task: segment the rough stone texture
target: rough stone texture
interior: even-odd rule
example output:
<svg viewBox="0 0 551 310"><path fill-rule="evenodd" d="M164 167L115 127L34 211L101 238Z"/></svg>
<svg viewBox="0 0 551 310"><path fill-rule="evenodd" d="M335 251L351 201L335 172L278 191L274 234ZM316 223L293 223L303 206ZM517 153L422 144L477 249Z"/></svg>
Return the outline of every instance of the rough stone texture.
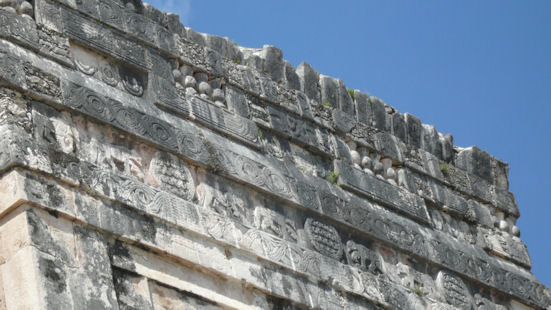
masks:
<svg viewBox="0 0 551 310"><path fill-rule="evenodd" d="M162 12L137 0L39 1L1 1L0 16L0 176L0 309L505 309L549 309L551 292L530 273L531 262L516 223L519 213L514 197L508 190L508 165L479 149L453 147L453 139L409 114L401 114L378 98L348 89L342 80L320 74L305 62L294 69L277 47L241 48L226 38L198 33L179 24L177 15Z"/></svg>

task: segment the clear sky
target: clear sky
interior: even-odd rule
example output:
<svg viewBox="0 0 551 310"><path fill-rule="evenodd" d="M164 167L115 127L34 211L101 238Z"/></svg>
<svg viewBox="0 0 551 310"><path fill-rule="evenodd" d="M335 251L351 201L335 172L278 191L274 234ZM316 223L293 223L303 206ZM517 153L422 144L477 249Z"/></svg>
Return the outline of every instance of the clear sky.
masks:
<svg viewBox="0 0 551 310"><path fill-rule="evenodd" d="M546 286L551 286L551 212L549 195L551 188L551 1L368 1L281 0L273 1L245 0L148 0L160 10L178 13L185 25L199 31L228 37L240 45L250 47L261 47L266 43L283 49L284 57L296 66L304 60L323 74L343 79L349 88L358 89L379 97L402 112L412 113L426 123L435 125L438 131L453 134L455 145L464 147L476 145L510 164L510 190L515 194L521 213L518 223L523 241L527 244L533 263L532 271Z"/></svg>

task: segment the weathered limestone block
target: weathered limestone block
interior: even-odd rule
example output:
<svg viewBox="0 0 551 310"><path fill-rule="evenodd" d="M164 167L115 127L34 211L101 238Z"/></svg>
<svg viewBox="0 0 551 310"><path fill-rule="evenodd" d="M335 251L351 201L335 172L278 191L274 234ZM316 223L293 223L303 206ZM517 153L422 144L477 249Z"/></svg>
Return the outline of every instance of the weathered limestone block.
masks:
<svg viewBox="0 0 551 310"><path fill-rule="evenodd" d="M28 1L0 1L0 67L0 222L0 309L171 309L175 308L298 309L545 309L551 302L551 292L530 273L530 259L515 222L519 215L514 196L508 192L508 165L475 147L464 149L453 146L453 139L409 114L401 114L376 97L347 89L343 81L318 73L304 62L295 70L277 47L243 48L225 38L186 29L174 14L166 14L138 0L39 0Z"/></svg>
<svg viewBox="0 0 551 310"><path fill-rule="evenodd" d="M508 187L507 176L508 178L508 165L495 158L486 152L481 150L476 147L471 147L461 150L457 155L456 160L456 164L458 167L476 175L485 180L491 184L497 184L498 189L507 191Z"/></svg>
<svg viewBox="0 0 551 310"><path fill-rule="evenodd" d="M153 303L156 308L165 310L174 309L207 309L209 310L222 309L224 308L214 303L213 303L201 296L192 294L175 289L153 282L151 286Z"/></svg>
<svg viewBox="0 0 551 310"><path fill-rule="evenodd" d="M385 109L384 104L379 98L374 97L370 97L369 102L370 102L373 116L373 126L381 131L384 131L386 127L386 113Z"/></svg>
<svg viewBox="0 0 551 310"><path fill-rule="evenodd" d="M237 63L241 62L243 58L242 52L238 49L236 44L228 39L223 37L212 35L205 35L205 44L209 47L216 51L222 56L226 58L230 59Z"/></svg>
<svg viewBox="0 0 551 310"><path fill-rule="evenodd" d="M284 69L285 69L282 56L283 55L282 51L278 48L274 46L270 46L266 45L268 46L264 46L260 55L261 59L263 60L263 64L262 69L270 78L276 82L280 82L284 76Z"/></svg>
<svg viewBox="0 0 551 310"><path fill-rule="evenodd" d="M397 241L392 241L395 242Z"/></svg>
<svg viewBox="0 0 551 310"><path fill-rule="evenodd" d="M262 309L266 307L266 302L262 295L252 290L234 286L230 281L218 281L209 277L201 272L182 266L175 261L163 259L152 254L116 241L111 250L113 264L119 268L117 272L121 277L121 285L129 286L123 282L140 282L139 286L134 285L131 291L126 290L126 299L136 303L143 304L147 308L147 304L153 304L154 309L158 307L181 306L188 304L198 304L207 308L218 309L217 304L229 307L243 309ZM173 271L168 273L169 269Z"/></svg>
<svg viewBox="0 0 551 310"><path fill-rule="evenodd" d="M370 96L357 90L354 90L354 97L356 102L357 112L357 121L369 126L371 126L372 122L372 109L369 97Z"/></svg>
<svg viewBox="0 0 551 310"><path fill-rule="evenodd" d="M356 109L354 104L354 100L351 97L345 85L343 80L339 79L337 83L338 83L338 106L340 110L347 114L351 117L351 121L355 119Z"/></svg>
<svg viewBox="0 0 551 310"><path fill-rule="evenodd" d="M238 140L248 144L254 148L258 148L259 136L259 130L254 122L250 121L250 120L228 112L199 97L194 97L191 99L192 119L195 120L209 128L212 128L224 134L235 136Z"/></svg>
<svg viewBox="0 0 551 310"><path fill-rule="evenodd" d="M41 282L37 274L39 273L38 266L38 251L31 247L27 247L18 253L12 259L1 266L4 285L4 290L6 298L5 304L7 309L14 308L43 309L44 302L40 293L41 286ZM59 305L63 305L68 306L62 296L55 296ZM57 275L55 272L53 275Z"/></svg>
<svg viewBox="0 0 551 310"><path fill-rule="evenodd" d="M284 65L285 67L284 71L286 84L287 87L294 90L300 90L300 80L298 74L297 74L295 69L290 62L286 61L284 61Z"/></svg>
<svg viewBox="0 0 551 310"><path fill-rule="evenodd" d="M2 236L11 233L13 237L9 239L3 238L2 248L6 261L2 267L3 281L7 297L6 301L7 309L14 308L46 309L71 308L116 308L115 297L110 269L105 267L109 265L106 249L100 235L79 227L64 219L55 217L43 211L22 207L7 223L2 225Z"/></svg>
<svg viewBox="0 0 551 310"><path fill-rule="evenodd" d="M410 114L407 113L403 116L405 117L405 121L407 125L407 130L408 136L407 143L411 145L416 148L420 148L421 146L422 125L420 119Z"/></svg>
<svg viewBox="0 0 551 310"><path fill-rule="evenodd" d="M334 123L334 127L336 131L342 133L346 133L350 132L353 128L355 124L354 121L354 117L347 113L339 109L333 109L332 114L332 118Z"/></svg>
<svg viewBox="0 0 551 310"><path fill-rule="evenodd" d="M392 114L392 134L404 142L407 141L407 129L404 115L399 113L396 113Z"/></svg>
<svg viewBox="0 0 551 310"><path fill-rule="evenodd" d="M482 232L487 245L490 252L495 252L497 256L501 256L506 257L516 263L529 269L531 266L531 261L527 250L525 245L518 239L509 234L500 232L495 232L488 229L483 229Z"/></svg>
<svg viewBox="0 0 551 310"><path fill-rule="evenodd" d="M228 108L238 115L244 117L248 117L249 113L249 108L247 103L247 99L243 91L232 86L227 86L225 94L226 98L225 99L228 105Z"/></svg>
<svg viewBox="0 0 551 310"><path fill-rule="evenodd" d="M341 162L336 162L336 170L339 175L339 183L342 187L347 188L362 195L366 195L371 198L383 204L388 204L393 208L398 210L415 219L425 223L429 222L426 207L423 200L416 196L405 191L401 190L397 187L380 180L358 169L352 167Z"/></svg>
<svg viewBox="0 0 551 310"><path fill-rule="evenodd" d="M322 104L330 107L335 108L339 107L339 95L338 80L334 78L320 74L319 78L319 82L321 93L320 99Z"/></svg>
<svg viewBox="0 0 551 310"><path fill-rule="evenodd" d="M2 9L0 12L0 28L3 30L0 33L0 37L10 40L30 48L37 49L38 45L38 33L36 27L36 25L32 19L27 17L18 15L17 13Z"/></svg>
<svg viewBox="0 0 551 310"><path fill-rule="evenodd" d="M154 74L170 79L172 78L170 66L168 64L166 58L155 50L146 46L140 44L134 40L126 37L121 33L103 26L99 23L89 19L84 18L69 9L62 9L61 12L64 32L73 39L78 41L82 44L93 47L101 52L112 56L147 71L151 70Z"/></svg>
<svg viewBox="0 0 551 310"><path fill-rule="evenodd" d="M136 309L153 310L154 308L151 298L151 293L149 287L148 279L140 275L116 268L113 268L114 289L116 290L119 308L126 309Z"/></svg>
<svg viewBox="0 0 551 310"><path fill-rule="evenodd" d="M303 62L297 67L296 71L301 83L301 89L310 99L319 104L320 104L321 96L318 84L319 78L319 73L314 70L308 63Z"/></svg>
<svg viewBox="0 0 551 310"><path fill-rule="evenodd" d="M309 121L301 119L297 116L287 113L280 109L269 106L268 111L270 118L270 125L275 131L300 143L317 150L322 153L327 154L329 153L329 149L328 145L329 137L328 133L324 130L316 126Z"/></svg>

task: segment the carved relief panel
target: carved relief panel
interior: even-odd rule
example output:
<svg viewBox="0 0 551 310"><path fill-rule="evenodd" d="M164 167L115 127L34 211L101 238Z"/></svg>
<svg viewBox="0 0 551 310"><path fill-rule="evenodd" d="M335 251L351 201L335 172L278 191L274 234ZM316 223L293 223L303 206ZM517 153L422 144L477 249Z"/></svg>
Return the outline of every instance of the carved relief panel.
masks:
<svg viewBox="0 0 551 310"><path fill-rule="evenodd" d="M341 238L336 229L332 226L319 221L312 218L308 218L304 224L304 228L307 234L314 249L322 254L338 260L342 257L343 251L343 246Z"/></svg>
<svg viewBox="0 0 551 310"><path fill-rule="evenodd" d="M151 160L149 167L152 179L151 181L162 190L169 192L186 200L191 201L195 195L194 181L190 169L178 158L165 152L160 151L155 154Z"/></svg>
<svg viewBox="0 0 551 310"><path fill-rule="evenodd" d="M438 273L436 280L437 287L439 288L446 301L453 306L459 309L471 309L473 304L473 299L466 284L464 283L462 279L449 272L443 270Z"/></svg>
<svg viewBox="0 0 551 310"><path fill-rule="evenodd" d="M256 228L269 233L286 240L296 243L298 239L297 231L293 222L277 212L262 206L256 206L254 212L254 224L255 228Z"/></svg>
<svg viewBox="0 0 551 310"><path fill-rule="evenodd" d="M253 206L257 200L247 189L231 182L224 182L218 177L204 171L206 170L198 169L196 175L198 185L196 189L200 206L208 213L214 214L222 219L233 222L242 226L253 227Z"/></svg>
<svg viewBox="0 0 551 310"><path fill-rule="evenodd" d="M370 272L376 275L382 273L382 268L381 259L378 254L374 251L360 244L358 244L351 240L346 242L345 252L346 260L349 265L357 267L362 270Z"/></svg>
<svg viewBox="0 0 551 310"><path fill-rule="evenodd" d="M76 44L72 44L70 49L75 67L81 72L87 75L95 78L111 86L127 92L132 95L138 97L142 97L146 88L146 74L122 64L109 57L103 56L88 50Z"/></svg>

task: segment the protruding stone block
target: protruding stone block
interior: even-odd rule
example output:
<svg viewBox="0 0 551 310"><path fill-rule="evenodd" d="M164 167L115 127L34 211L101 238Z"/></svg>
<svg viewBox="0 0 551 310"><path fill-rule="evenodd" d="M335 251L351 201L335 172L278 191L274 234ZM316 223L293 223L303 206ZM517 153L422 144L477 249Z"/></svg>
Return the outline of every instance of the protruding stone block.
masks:
<svg viewBox="0 0 551 310"><path fill-rule="evenodd" d="M297 74L295 69L290 62L286 61L284 61L285 71L285 78L287 87L291 89L297 90L301 90L300 85L300 80L298 75Z"/></svg>
<svg viewBox="0 0 551 310"><path fill-rule="evenodd" d="M372 122L372 111L370 99L368 94L363 93L355 89L354 94L357 110L357 121L369 126L371 126Z"/></svg>
<svg viewBox="0 0 551 310"><path fill-rule="evenodd" d="M428 223L428 216L424 201L415 195L411 194L374 177L360 170L341 162L337 162L335 167L339 174L338 184L357 193L387 204L391 207L406 214L411 217L423 223Z"/></svg>
<svg viewBox="0 0 551 310"><path fill-rule="evenodd" d="M321 95L318 87L319 83L320 76L318 72L313 69L308 63L303 62L297 67L296 72L299 77L301 85L301 90L311 99L315 102L320 103L321 99Z"/></svg>
<svg viewBox="0 0 551 310"><path fill-rule="evenodd" d="M370 97L371 106L373 118L373 126L381 131L384 131L386 127L386 113L385 109L384 104L379 98L374 97Z"/></svg>
<svg viewBox="0 0 551 310"><path fill-rule="evenodd" d="M338 108L345 113L349 115L353 118L355 118L356 109L354 103L354 102L349 93L343 80L339 79L337 80L338 94Z"/></svg>
<svg viewBox="0 0 551 310"><path fill-rule="evenodd" d="M282 51L278 48L274 46L265 45L262 50L260 56L263 60L263 72L267 74L272 80L276 82L280 82L284 76L284 72L285 66L283 60L283 55Z"/></svg>
<svg viewBox="0 0 551 310"><path fill-rule="evenodd" d="M321 91L321 104L329 106L333 108L338 108L339 102L339 95L338 80L334 78L320 74L319 83Z"/></svg>
<svg viewBox="0 0 551 310"><path fill-rule="evenodd" d="M491 175L491 159L489 154L481 150L476 147L470 147L459 152L456 159L456 165L460 168L477 175L483 178L489 182L493 181L492 180Z"/></svg>

